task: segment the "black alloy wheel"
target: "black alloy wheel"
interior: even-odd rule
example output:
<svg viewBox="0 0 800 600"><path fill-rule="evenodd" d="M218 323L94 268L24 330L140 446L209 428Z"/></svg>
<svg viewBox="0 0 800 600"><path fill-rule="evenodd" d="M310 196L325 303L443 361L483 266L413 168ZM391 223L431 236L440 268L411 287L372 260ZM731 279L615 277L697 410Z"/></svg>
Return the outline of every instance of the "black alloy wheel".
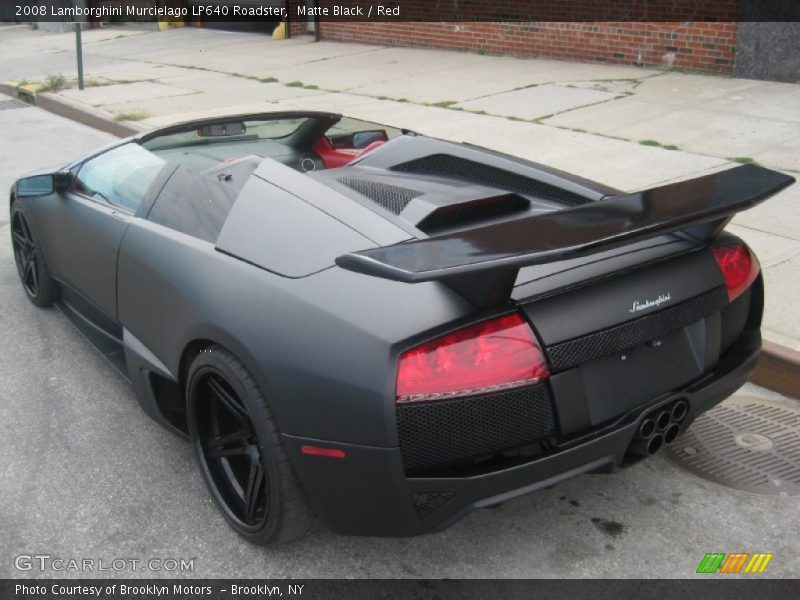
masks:
<svg viewBox="0 0 800 600"><path fill-rule="evenodd" d="M12 217L11 230L13 251L18 272L24 288L30 297L36 297L39 291L38 270L36 261L37 253L29 227L23 214L17 210Z"/></svg>
<svg viewBox="0 0 800 600"><path fill-rule="evenodd" d="M204 375L193 392L201 396L196 399L197 442L207 471L207 479L215 488L215 496L222 500L221 505L229 519L234 519L242 529L256 530L265 524L269 511L269 484L264 462L247 408L231 387L220 374L211 372Z"/></svg>
<svg viewBox="0 0 800 600"><path fill-rule="evenodd" d="M13 254L17 270L22 284L26 294L33 304L42 307L49 306L54 300L57 294L57 285L51 277L44 257L37 243L34 231L27 216L17 200L12 207L11 220L11 233Z"/></svg>
<svg viewBox="0 0 800 600"><path fill-rule="evenodd" d="M306 535L316 522L315 515L289 461L280 433L267 401L256 382L241 362L225 348L212 344L199 351L189 367L186 377L187 423L192 445L207 487L229 525L240 535L252 543L262 545L284 542Z"/></svg>

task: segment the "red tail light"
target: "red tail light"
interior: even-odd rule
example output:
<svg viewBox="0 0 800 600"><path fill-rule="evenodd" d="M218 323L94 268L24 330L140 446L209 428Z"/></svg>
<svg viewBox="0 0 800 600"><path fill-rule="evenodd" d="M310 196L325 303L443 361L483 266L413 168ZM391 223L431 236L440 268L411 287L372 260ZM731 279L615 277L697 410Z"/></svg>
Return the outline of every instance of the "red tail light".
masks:
<svg viewBox="0 0 800 600"><path fill-rule="evenodd" d="M755 281L760 269L757 259L752 255L744 244L732 244L712 247L712 251L722 273L728 290L729 301L732 301L742 294Z"/></svg>
<svg viewBox="0 0 800 600"><path fill-rule="evenodd" d="M398 366L396 394L398 403L437 399L454 395L463 395L488 391L493 389L533 383L549 375L547 364L542 351L532 331L519 314L512 314L467 327L425 343L402 354Z"/></svg>

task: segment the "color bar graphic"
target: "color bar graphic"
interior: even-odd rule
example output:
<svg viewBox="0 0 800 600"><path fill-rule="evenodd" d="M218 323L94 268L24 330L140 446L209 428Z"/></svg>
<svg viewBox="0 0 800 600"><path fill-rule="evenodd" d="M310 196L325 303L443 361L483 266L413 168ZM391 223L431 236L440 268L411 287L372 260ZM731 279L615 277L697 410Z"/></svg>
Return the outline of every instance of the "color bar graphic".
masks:
<svg viewBox="0 0 800 600"><path fill-rule="evenodd" d="M697 568L696 573L707 574L715 573L734 574L744 573L747 574L760 574L765 572L767 566L773 557L773 553L757 553L751 554L746 552L724 553L719 552L715 553L706 553Z"/></svg>

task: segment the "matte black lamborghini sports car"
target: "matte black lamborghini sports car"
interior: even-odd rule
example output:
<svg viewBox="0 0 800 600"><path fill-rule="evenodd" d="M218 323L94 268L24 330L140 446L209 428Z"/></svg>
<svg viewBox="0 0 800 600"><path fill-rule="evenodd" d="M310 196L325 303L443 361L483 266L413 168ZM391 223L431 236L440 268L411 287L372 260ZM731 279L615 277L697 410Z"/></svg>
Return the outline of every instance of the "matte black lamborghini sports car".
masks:
<svg viewBox="0 0 800 600"><path fill-rule="evenodd" d="M759 352L763 286L757 259L742 241L722 230L732 216L793 183L792 177L751 165L629 194L538 165L473 146L392 131L325 113L298 112L250 115L195 121L128 138L53 172L19 179L11 192L12 244L24 291L37 306L55 303L131 383L144 410L162 425L191 440L204 479L227 521L248 540L262 544L304 534L317 517L339 533L387 536L415 535L445 528L475 508L488 507L583 473L607 472L659 451L706 411L746 382Z"/></svg>

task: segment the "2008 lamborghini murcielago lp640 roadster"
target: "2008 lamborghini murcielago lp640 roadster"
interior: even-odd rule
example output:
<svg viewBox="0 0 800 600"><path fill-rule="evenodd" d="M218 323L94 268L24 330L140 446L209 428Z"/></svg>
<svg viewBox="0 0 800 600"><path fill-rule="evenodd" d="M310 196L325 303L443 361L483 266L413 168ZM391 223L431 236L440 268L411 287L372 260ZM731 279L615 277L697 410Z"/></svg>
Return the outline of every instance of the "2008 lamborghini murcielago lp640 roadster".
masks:
<svg viewBox="0 0 800 600"><path fill-rule="evenodd" d="M731 217L793 183L792 177L751 165L628 194L548 168L473 146L391 131L324 112L258 114L196 121L134 136L52 172L21 178L11 191L12 244L24 291L37 306L55 303L131 383L144 410L161 424L190 439L204 479L227 521L245 538L261 544L304 534L317 517L338 532L368 535L412 535L443 529L474 508L490 506L583 473L608 472L654 453L680 435L693 420L746 382L759 352L763 286L757 259L742 241L722 230Z"/></svg>

